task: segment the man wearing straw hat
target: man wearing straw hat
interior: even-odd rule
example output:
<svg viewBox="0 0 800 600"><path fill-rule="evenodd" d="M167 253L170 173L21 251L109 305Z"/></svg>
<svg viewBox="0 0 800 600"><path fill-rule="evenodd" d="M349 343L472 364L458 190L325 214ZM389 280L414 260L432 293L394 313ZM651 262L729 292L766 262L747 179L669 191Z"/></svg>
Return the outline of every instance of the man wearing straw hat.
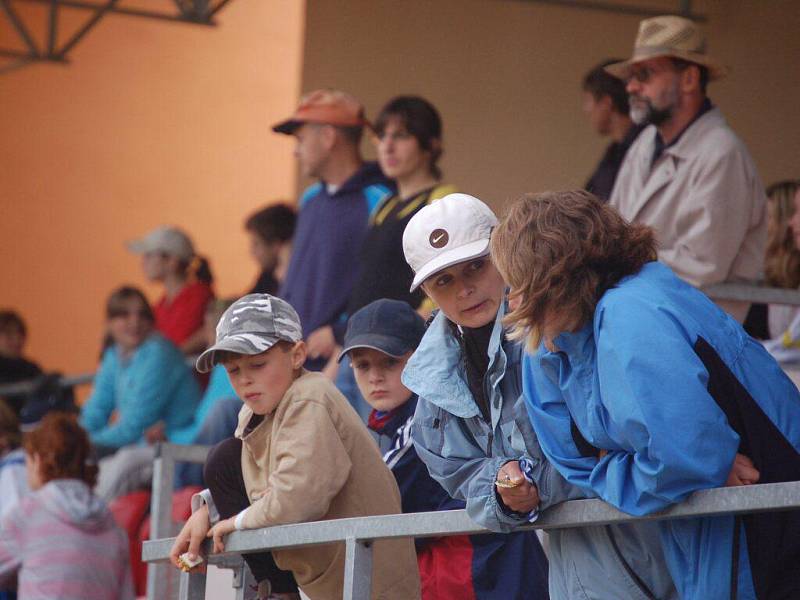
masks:
<svg viewBox="0 0 800 600"><path fill-rule="evenodd" d="M655 229L659 244L659 258L690 284L700 286L729 281L754 281L760 278L766 241L766 201L763 187L752 159L743 143L728 126L719 109L712 104L706 93L707 83L725 77L726 69L706 53L706 39L694 22L678 16L660 16L641 21L632 59L605 67L608 72L626 81L632 121L648 125L627 153L609 202L629 221L647 224ZM740 321L744 320L749 304L740 302L719 302L721 306Z"/></svg>

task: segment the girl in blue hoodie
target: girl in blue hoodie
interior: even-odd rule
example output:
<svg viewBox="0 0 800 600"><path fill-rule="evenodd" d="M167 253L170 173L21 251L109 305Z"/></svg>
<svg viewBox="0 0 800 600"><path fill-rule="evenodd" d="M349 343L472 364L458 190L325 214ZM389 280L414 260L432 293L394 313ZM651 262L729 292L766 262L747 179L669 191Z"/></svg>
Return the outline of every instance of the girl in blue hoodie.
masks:
<svg viewBox="0 0 800 600"><path fill-rule="evenodd" d="M668 267L657 262L653 230L625 222L616 212L585 191L532 194L518 201L493 233L492 255L511 288L508 322L514 325L514 335L527 341L529 353L524 359L523 376L527 409L545 455L567 480L632 515L646 515L684 500L694 491L713 487L800 480L800 393L762 346L746 334L738 323L699 291L678 279ZM800 511L658 521L665 558L680 596L687 599L800 598Z"/></svg>

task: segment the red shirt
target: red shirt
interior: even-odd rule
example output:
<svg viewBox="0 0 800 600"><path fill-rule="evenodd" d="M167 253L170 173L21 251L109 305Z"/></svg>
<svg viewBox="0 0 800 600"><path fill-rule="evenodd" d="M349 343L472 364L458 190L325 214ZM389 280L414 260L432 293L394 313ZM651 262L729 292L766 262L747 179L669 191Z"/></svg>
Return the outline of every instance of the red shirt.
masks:
<svg viewBox="0 0 800 600"><path fill-rule="evenodd" d="M179 346L198 330L202 327L206 305L214 296L212 290L207 284L197 281L185 285L174 299L169 302L165 296L160 299L154 307L157 330L165 337Z"/></svg>

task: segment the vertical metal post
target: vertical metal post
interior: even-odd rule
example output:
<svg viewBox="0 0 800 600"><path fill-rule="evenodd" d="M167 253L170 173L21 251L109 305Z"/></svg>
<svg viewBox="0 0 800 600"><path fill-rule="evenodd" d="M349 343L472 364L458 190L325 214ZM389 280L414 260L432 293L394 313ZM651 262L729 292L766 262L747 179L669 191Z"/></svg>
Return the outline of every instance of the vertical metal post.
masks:
<svg viewBox="0 0 800 600"><path fill-rule="evenodd" d="M372 540L358 540L349 536L345 541L346 547L346 553L343 600L369 600L371 596L372 557Z"/></svg>
<svg viewBox="0 0 800 600"><path fill-rule="evenodd" d="M236 600L244 600L249 595L248 593L252 587L255 587L256 583L254 578L248 566L244 560L242 560L241 566L234 570L233 584L232 587L236 590L235 597Z"/></svg>
<svg viewBox="0 0 800 600"><path fill-rule="evenodd" d="M51 58L55 56L55 51L58 34L58 4L57 0L51 0L49 15L49 24L48 43L47 56Z"/></svg>
<svg viewBox="0 0 800 600"><path fill-rule="evenodd" d="M205 600L206 582L206 574L201 572L194 572L190 573L180 573L180 579L179 592L178 596L179 600Z"/></svg>
<svg viewBox="0 0 800 600"><path fill-rule="evenodd" d="M156 447L155 453L151 501L151 517L150 540L167 538L173 536L172 509L172 493L174 485L174 476L175 462L168 450L169 446L159 443ZM170 580L174 581L173 568L169 564L150 563L148 567L147 586L147 600L167 600L174 595L174 588L170 591Z"/></svg>

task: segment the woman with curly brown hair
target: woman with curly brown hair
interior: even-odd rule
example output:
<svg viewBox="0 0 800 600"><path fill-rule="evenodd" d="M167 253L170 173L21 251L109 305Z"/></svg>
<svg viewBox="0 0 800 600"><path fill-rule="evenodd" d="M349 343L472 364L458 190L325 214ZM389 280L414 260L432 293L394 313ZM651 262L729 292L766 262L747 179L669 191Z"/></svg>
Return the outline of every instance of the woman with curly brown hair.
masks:
<svg viewBox="0 0 800 600"><path fill-rule="evenodd" d="M512 311L507 318L517 338L527 340L529 352L523 366L524 396L527 409L545 454L567 480L628 513L642 515L662 510L702 488L800 480L800 393L764 348L744 332L740 325L699 291L682 281L666 266L656 262L652 230L627 223L613 210L585 191L568 191L523 196L493 232L492 256L509 285ZM659 521L666 563L682 598L737 598L800 597L796 565L800 552L800 515L796 512Z"/></svg>
<svg viewBox="0 0 800 600"><path fill-rule="evenodd" d="M82 600L89 598L100 600L125 600L133 598L126 535L116 526L107 506L91 492L97 476L97 468L90 460L89 438L74 416L62 413L50 413L42 419L40 426L24 438L29 487L33 490L4 516L0 524L0 588L17 577L19 599L31 600L51 598Z"/></svg>

